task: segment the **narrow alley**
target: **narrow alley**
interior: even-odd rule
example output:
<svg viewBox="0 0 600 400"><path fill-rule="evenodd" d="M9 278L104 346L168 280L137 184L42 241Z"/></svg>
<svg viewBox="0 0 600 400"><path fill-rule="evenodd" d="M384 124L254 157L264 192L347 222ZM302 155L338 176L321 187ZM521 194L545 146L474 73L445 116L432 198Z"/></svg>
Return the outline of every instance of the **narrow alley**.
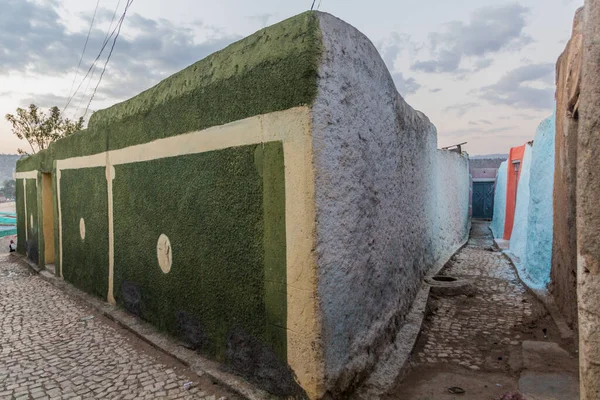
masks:
<svg viewBox="0 0 600 400"><path fill-rule="evenodd" d="M5 34L0 47L0 249L0 400L48 399L359 400L600 400L600 89L600 0L416 2L267 1L1 0Z"/></svg>
<svg viewBox="0 0 600 400"><path fill-rule="evenodd" d="M428 305L428 312L417 344L412 356L412 370L385 399L437 400L452 399L495 400L522 400L516 392L524 394L526 399L578 399L577 363L576 344L573 340L562 341L556 325L540 301L521 283L513 266L502 253L495 248L488 222L474 220L469 241L447 264L439 275L455 277L466 284L457 292L438 292L433 288Z"/></svg>
<svg viewBox="0 0 600 400"><path fill-rule="evenodd" d="M2 339L0 345L2 360L0 367L0 399L71 399L94 398L127 399L177 398L213 400L238 398L214 384L206 376L200 377L191 373L182 364L158 351L106 318L83 305L31 272L28 268L7 253L8 239L0 239L0 307Z"/></svg>

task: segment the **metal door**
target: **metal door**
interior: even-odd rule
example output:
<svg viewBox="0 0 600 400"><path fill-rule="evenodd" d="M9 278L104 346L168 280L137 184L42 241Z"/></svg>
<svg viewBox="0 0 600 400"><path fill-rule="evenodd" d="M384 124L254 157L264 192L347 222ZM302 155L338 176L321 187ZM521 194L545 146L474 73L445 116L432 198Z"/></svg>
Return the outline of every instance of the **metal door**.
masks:
<svg viewBox="0 0 600 400"><path fill-rule="evenodd" d="M494 182L473 182L473 202L472 206L473 214L473 218L492 219L493 215L494 201Z"/></svg>

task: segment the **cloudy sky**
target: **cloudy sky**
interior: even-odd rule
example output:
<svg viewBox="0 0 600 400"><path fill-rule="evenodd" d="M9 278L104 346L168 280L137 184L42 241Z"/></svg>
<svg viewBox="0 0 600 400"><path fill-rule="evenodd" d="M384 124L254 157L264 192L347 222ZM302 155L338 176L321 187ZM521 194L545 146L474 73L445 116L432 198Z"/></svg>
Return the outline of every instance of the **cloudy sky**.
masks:
<svg viewBox="0 0 600 400"><path fill-rule="evenodd" d="M375 43L393 75L399 91L411 105L427 114L438 129L440 147L467 141L466 150L472 154L506 153L508 148L532 139L539 121L551 114L554 104L554 64L569 38L574 13L584 0L521 0L517 2L498 0L316 0L316 6L345 20L363 32ZM45 108L57 104L61 109L79 86L65 114L70 117L84 114L100 75L112 41L108 45L95 68L84 78L102 46L117 9L113 29L128 0L0 0L0 116L33 102ZM133 0L106 71L89 109L97 110L126 99L154 85L167 76L257 30L310 8L312 0ZM18 147L26 148L11 133L9 124L2 118L0 122L0 153L15 153ZM77 69L97 2L98 7L87 48L77 75Z"/></svg>

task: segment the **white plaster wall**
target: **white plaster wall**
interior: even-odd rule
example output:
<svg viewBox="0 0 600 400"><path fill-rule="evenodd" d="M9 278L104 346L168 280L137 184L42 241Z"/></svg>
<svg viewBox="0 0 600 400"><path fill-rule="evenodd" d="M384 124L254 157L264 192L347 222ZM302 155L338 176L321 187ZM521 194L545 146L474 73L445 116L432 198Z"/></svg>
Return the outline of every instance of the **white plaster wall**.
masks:
<svg viewBox="0 0 600 400"><path fill-rule="evenodd" d="M455 230L444 225L443 235L438 230L442 225L438 217L437 190L437 136L435 128L424 114L411 108L399 95L390 74L375 47L364 35L349 25L329 14L319 14L324 44L323 62L319 74L319 93L313 108L313 146L317 224L317 240L318 288L324 353L326 390L339 397L367 376L383 349L392 342L410 307L425 274L439 258L439 251L448 247ZM468 170L464 161L456 161L466 169L461 177L461 189L464 177L464 206L457 213L468 212ZM452 205L462 197L457 195L444 205L446 215L452 214ZM452 156L448 156L448 163L452 164ZM438 243L443 236L443 246Z"/></svg>
<svg viewBox="0 0 600 400"><path fill-rule="evenodd" d="M525 257L528 233L528 221L530 197L530 177L532 162L532 146L526 143L523 159L521 165L521 169L517 191L516 203L514 221L509 250L518 258L523 262ZM524 264L520 262L518 268L524 271Z"/></svg>
<svg viewBox="0 0 600 400"><path fill-rule="evenodd" d="M451 151L437 150L436 156L437 160L437 187L436 191L437 203L437 213L438 225L436 242L438 246L436 255L441 259L450 257L469 235L470 221L469 217L470 201L470 188L471 184L467 157Z"/></svg>
<svg viewBox="0 0 600 400"><path fill-rule="evenodd" d="M507 161L504 161L499 167L496 181L494 203L494 213L491 225L491 229L493 234L496 239L502 239L504 234L504 229L506 213L507 178Z"/></svg>

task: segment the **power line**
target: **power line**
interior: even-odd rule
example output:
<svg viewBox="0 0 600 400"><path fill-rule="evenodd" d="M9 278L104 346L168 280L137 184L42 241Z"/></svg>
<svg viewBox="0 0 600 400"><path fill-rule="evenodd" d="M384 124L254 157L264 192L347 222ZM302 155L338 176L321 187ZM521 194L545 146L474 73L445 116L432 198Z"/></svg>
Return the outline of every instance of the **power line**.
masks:
<svg viewBox="0 0 600 400"><path fill-rule="evenodd" d="M81 96L76 110L74 114L74 118L75 118L81 107L86 94L89 88L95 72L96 68L96 64L94 62L90 78L87 83L82 95ZM115 9L112 16L111 21L105 35L103 42L103 47L107 44L109 40L109 34L114 22L121 0L119 0Z"/></svg>
<svg viewBox="0 0 600 400"><path fill-rule="evenodd" d="M319 0L319 3L317 7L317 10L319 10L322 2L322 0Z"/></svg>
<svg viewBox="0 0 600 400"><path fill-rule="evenodd" d="M71 94L73 87L78 75L79 69L81 65L88 43L89 39L94 23L97 12L99 5L100 0L97 0L97 1L91 22L86 38L85 42L76 71L71 87L69 91L69 94Z"/></svg>
<svg viewBox="0 0 600 400"><path fill-rule="evenodd" d="M123 14L119 21L117 33L113 40L113 42L99 79L89 101L83 116L85 119L85 117L93 99L105 73L107 65L110 60L112 54L117 40L119 36L123 22L125 18L127 12L134 0L128 0Z"/></svg>
<svg viewBox="0 0 600 400"><path fill-rule="evenodd" d="M311 8L311 12L314 8L314 6L316 2L316 0L313 0Z"/></svg>
<svg viewBox="0 0 600 400"><path fill-rule="evenodd" d="M74 93L69 98L66 105L63 109L63 114L65 110L66 110L86 79L89 75L91 71L94 67L96 63L100 58L103 52L111 37L116 33L117 27L111 32L108 38L103 44L101 48L99 53L92 64L89 68L86 74L83 79L78 86ZM124 17L124 13L120 18L119 22L121 22Z"/></svg>
<svg viewBox="0 0 600 400"><path fill-rule="evenodd" d="M104 50L110 39L115 32L116 28L112 32L108 38L106 36L99 53L91 65L86 74L82 80L73 94L69 98L66 105L63 109L63 113L67 109L73 99L76 95L88 76L91 70L95 70L95 66L97 62L101 56ZM120 0L113 14L113 22L114 20L114 16L116 13L120 4ZM112 25L112 20L107 32L107 36L110 31ZM88 86L89 88L89 83Z"/></svg>

